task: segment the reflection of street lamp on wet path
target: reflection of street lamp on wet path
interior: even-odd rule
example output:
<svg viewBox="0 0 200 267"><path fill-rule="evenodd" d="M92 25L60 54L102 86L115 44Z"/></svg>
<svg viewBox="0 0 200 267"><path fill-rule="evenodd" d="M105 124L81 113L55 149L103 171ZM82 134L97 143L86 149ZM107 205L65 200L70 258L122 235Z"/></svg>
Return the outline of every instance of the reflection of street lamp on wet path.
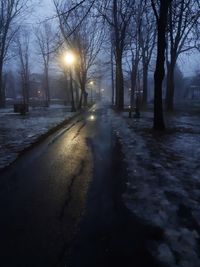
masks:
<svg viewBox="0 0 200 267"><path fill-rule="evenodd" d="M75 112L76 111L74 99L73 86L72 72L72 68L75 61L75 55L71 52L69 52L65 54L64 59L67 66L69 66L70 83L71 101L71 112Z"/></svg>

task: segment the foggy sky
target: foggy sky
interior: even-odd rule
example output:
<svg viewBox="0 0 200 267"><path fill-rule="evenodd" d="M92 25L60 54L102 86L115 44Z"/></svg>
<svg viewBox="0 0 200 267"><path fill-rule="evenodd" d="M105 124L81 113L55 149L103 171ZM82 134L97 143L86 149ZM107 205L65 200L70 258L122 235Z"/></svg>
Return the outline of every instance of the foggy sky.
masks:
<svg viewBox="0 0 200 267"><path fill-rule="evenodd" d="M45 20L47 18L52 18L55 14L54 4L53 4L52 0L33 0L35 4L33 14L29 17L28 22L30 24L34 26L35 24ZM196 70L200 69L199 63L200 57L200 53L198 53L194 51L190 51L188 54L184 54L180 55L178 62L180 68L184 75L185 76L192 76L196 71ZM52 19L54 20L49 20L51 23L51 21L54 26L56 22L56 19Z"/></svg>

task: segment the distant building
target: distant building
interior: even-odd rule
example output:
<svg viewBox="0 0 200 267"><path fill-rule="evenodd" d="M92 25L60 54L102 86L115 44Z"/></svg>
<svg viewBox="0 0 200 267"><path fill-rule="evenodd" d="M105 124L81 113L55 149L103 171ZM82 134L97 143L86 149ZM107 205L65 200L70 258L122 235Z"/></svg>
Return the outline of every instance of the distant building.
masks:
<svg viewBox="0 0 200 267"><path fill-rule="evenodd" d="M198 75L192 77L188 77L184 80L186 80L186 88L184 94L184 98L187 99L192 99L190 100L196 99L200 99L200 76Z"/></svg>

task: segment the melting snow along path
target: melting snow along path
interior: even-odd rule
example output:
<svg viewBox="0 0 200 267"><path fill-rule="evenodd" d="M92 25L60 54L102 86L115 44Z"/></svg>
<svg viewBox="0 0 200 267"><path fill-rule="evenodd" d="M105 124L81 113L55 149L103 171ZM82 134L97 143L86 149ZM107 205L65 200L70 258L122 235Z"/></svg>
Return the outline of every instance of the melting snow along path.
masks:
<svg viewBox="0 0 200 267"><path fill-rule="evenodd" d="M158 226L162 229L164 234L163 240L155 242L153 254L167 266L174 267L200 267L200 201L200 125L198 116L180 115L172 118L168 118L171 124L171 128L166 134L156 135L150 130L152 126L152 115L148 113L143 114L140 120L129 119L127 114L116 115L111 111L113 127L122 143L123 151L128 168L129 176L129 180L127 186L127 192L123 195L127 206L132 212L152 225Z"/></svg>
<svg viewBox="0 0 200 267"><path fill-rule="evenodd" d="M13 109L4 109L0 110L0 169L8 165L16 159L19 153L31 144L35 142L39 137L47 132L52 128L56 126L68 118L70 118L73 114L69 112L70 108L65 106L59 105L53 105L49 108L32 108L27 116L22 116L13 112Z"/></svg>

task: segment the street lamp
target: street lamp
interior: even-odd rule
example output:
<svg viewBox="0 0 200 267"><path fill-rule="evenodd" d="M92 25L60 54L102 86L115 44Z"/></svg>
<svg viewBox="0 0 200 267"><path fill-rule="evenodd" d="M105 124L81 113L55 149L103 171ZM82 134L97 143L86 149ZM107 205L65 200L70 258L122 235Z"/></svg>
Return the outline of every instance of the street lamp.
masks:
<svg viewBox="0 0 200 267"><path fill-rule="evenodd" d="M91 105L93 102L93 94L92 90L93 90L94 81L90 81L89 84L90 84L91 96Z"/></svg>
<svg viewBox="0 0 200 267"><path fill-rule="evenodd" d="M74 64L75 60L75 55L71 52L67 52L64 57L65 63L70 66Z"/></svg>
<svg viewBox="0 0 200 267"><path fill-rule="evenodd" d="M64 57L65 64L69 67L70 83L71 99L71 112L75 112L76 110L74 101L73 86L72 72L72 68L75 62L75 55L71 52L67 52Z"/></svg>

